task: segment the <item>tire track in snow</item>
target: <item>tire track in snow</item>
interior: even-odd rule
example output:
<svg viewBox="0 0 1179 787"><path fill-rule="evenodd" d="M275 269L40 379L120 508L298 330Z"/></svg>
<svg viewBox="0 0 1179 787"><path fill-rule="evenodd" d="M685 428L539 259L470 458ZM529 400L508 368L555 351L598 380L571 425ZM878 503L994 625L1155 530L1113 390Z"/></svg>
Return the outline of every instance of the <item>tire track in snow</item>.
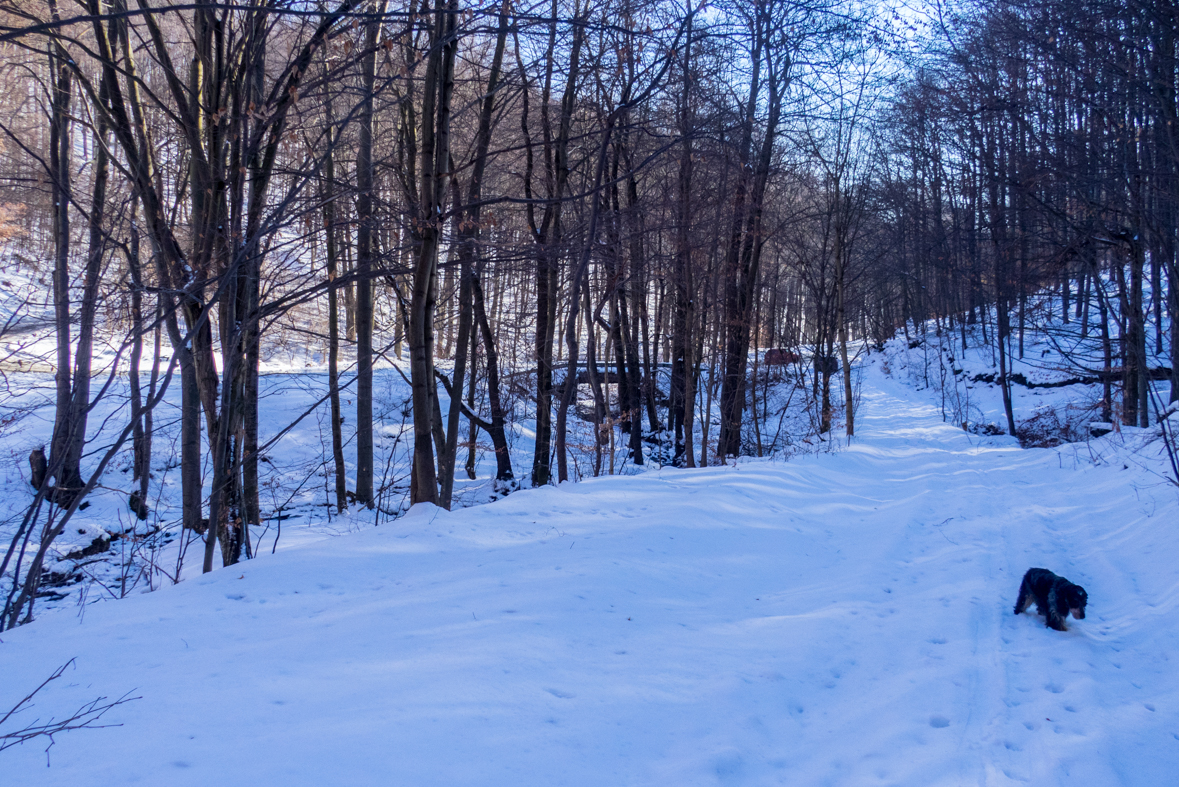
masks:
<svg viewBox="0 0 1179 787"><path fill-rule="evenodd" d="M1081 709L1098 706L1093 680L1086 677L1083 636L1074 629L1063 643L1055 632L1045 632L1041 618L1016 618L1010 611L1022 572L1032 565L1046 565L1082 583L1087 580L1076 564L1076 543L1086 543L1094 517L1082 517L1083 525L1059 515L1088 509L1076 503L1077 491L1047 451L1022 451L1000 440L977 446L963 433L932 422L937 413L883 392L864 396L865 410L874 412L887 437L857 439L868 449L887 454L887 448L875 448L904 436L907 444L900 452L914 460L923 449L933 457L955 449L959 456L931 478L912 477L909 484L957 500L925 511L930 528L920 544L914 540L913 570L925 575L939 568L935 581L966 610L968 647L962 670L944 675L952 684L964 683L959 736L959 777L963 783L1000 784L1032 781L1054 783L1063 753L1087 745L1087 728ZM943 528L953 521L967 551L959 558L937 548L936 539L951 540ZM1119 783L1110 769L1087 767L1090 776Z"/></svg>
<svg viewBox="0 0 1179 787"><path fill-rule="evenodd" d="M1172 620L1179 596L1174 570L1143 571L1143 546L1174 555L1174 496L1163 484L1133 490L1116 468L1079 466L1062 460L1068 450L1020 450L1003 447L1003 440L986 440L962 463L986 480L976 488L957 489L974 518L965 525L975 542L974 575L988 591L971 611L970 719L963 734L962 746L974 760L974 778L963 778L961 783L1137 785L1165 783L1175 768L1179 702L1168 652L1175 645ZM1022 572L1034 565L1047 567L1089 588L1091 604L1087 621L1072 622L1068 633L1051 632L1038 615L1014 616L1011 611ZM903 408L910 404L899 397L865 398L867 405ZM1168 709L1170 725L1149 718ZM914 424L907 431L915 436L924 431Z"/></svg>

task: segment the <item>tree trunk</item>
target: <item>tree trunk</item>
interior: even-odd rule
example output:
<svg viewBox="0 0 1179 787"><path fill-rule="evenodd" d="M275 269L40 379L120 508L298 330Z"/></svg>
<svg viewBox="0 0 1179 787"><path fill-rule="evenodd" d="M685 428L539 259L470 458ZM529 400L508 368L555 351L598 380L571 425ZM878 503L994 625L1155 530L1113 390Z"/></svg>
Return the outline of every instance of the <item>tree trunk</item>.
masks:
<svg viewBox="0 0 1179 787"><path fill-rule="evenodd" d="M52 219L54 248L53 293L56 335L56 412L49 461L50 474L56 479L56 487L67 490L81 487L80 467L71 461L74 425L71 421L72 399L71 371L72 365L69 258L70 252L70 225L69 208L72 197L71 174L71 153L72 147L70 109L73 86L68 54L55 39L50 45L49 60L51 95L50 138L48 164L52 203ZM56 2L51 7L53 17L57 18Z"/></svg>
<svg viewBox="0 0 1179 787"><path fill-rule="evenodd" d="M472 281L475 321L482 335L485 354L490 420L490 427L487 431L492 441L497 464L496 493L501 496L516 488L506 436L506 419L501 400L498 364L498 355L495 341L484 305L484 295L479 276L475 276Z"/></svg>
<svg viewBox="0 0 1179 787"><path fill-rule="evenodd" d="M347 507L346 470L343 448L341 400L339 382L339 294L336 288L338 273L338 250L336 221L334 151L338 139L335 135L330 101L326 106L328 128L324 175L321 187L321 198L323 202L323 220L325 236L327 274L329 285L327 292L328 304L328 378L336 505L337 511L342 513Z"/></svg>
<svg viewBox="0 0 1179 787"><path fill-rule="evenodd" d="M580 2L574 8L573 37L557 129L554 136L550 112L559 8L557 0L552 0L550 16L544 80L540 100L543 142L542 155L545 174L545 201L543 218L538 222L536 218L532 183L534 164L532 138L529 129L529 90L524 63L517 42L516 59L525 83L521 96L521 126L525 144L524 193L530 201L526 206L526 216L536 255L536 307L537 323L535 340L537 371L536 437L531 478L533 487L549 484L551 480L553 368L554 341L556 337L560 246L563 232L562 219L563 202L569 173L568 149L585 33Z"/></svg>
<svg viewBox="0 0 1179 787"><path fill-rule="evenodd" d="M377 2L369 4L373 16L366 22L365 47L362 57L362 96L358 119L357 180L356 321L357 382L356 441L357 446L356 501L371 509L374 504L374 482L372 376L373 353L372 346L373 318L372 282L376 232L373 203L374 172L373 151L375 68L382 18L386 1Z"/></svg>
<svg viewBox="0 0 1179 787"><path fill-rule="evenodd" d="M497 39L476 133L476 144L465 212L460 208L459 189L455 180L453 209L456 217L464 217L457 222L458 254L460 266L460 288L457 343L444 451L439 463L441 468L440 505L450 509L458 446L459 418L468 351L468 342L472 335L472 314L475 291L479 293L479 305L482 313L482 291L477 282L482 263L475 263L479 253L482 186L490 145L492 120L509 25L509 3L504 0L499 11ZM498 372L493 338L489 328L486 333L489 383L494 392L493 425L499 409L499 436L503 441L505 467L500 466L501 481L510 481L512 476L503 429L503 413L499 406ZM486 315L482 314L480 324L486 323ZM497 444L497 462L501 452Z"/></svg>
<svg viewBox="0 0 1179 787"><path fill-rule="evenodd" d="M408 341L410 352L414 433L411 502L437 504L439 500L433 441L433 398L437 396L433 362L433 320L436 296L436 277L442 215L448 187L450 152L450 115L454 81L454 66L457 44L454 34L457 12L457 0L436 0L430 60L425 75L422 118L421 173L421 192L419 204L419 240L413 280Z"/></svg>

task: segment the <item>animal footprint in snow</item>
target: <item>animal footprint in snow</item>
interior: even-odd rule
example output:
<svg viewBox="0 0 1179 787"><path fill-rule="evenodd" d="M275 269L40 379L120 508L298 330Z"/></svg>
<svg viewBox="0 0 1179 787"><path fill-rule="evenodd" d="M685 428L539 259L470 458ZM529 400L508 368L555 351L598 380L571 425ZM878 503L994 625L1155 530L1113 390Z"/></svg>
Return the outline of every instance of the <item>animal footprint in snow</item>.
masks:
<svg viewBox="0 0 1179 787"><path fill-rule="evenodd" d="M575 694L552 688L546 688L545 691L557 698L566 699L575 698Z"/></svg>

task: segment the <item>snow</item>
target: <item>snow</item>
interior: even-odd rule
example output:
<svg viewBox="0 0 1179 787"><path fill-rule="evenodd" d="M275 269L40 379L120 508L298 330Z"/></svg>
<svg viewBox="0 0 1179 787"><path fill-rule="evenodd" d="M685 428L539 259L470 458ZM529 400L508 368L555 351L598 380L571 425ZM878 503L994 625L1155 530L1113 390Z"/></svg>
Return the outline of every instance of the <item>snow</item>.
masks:
<svg viewBox="0 0 1179 787"><path fill-rule="evenodd" d="M1089 434L1089 422L1101 422L1103 386L1095 381L1103 367L1100 322L1096 307L1089 310L1088 330L1083 332L1081 320L1074 317L1066 323L1059 312L1059 298L1049 290L1029 298L1023 350L1019 351L1018 328L1013 328L1007 362L1012 381L1011 394L1017 429L1030 444L1084 440ZM873 358L895 377L918 389L929 389L936 397L944 419L955 424L967 423L972 432L1007 432L1000 386L984 381L998 379L998 360L994 343L994 310L992 306L986 318L991 326L985 337L978 323L966 326L967 346L961 347L961 325L940 328L931 320L887 341L883 356ZM1147 366L1156 371L1170 369L1169 346L1157 347L1156 335L1170 336L1172 325L1165 314L1161 324L1155 324L1152 310L1146 310ZM1152 424L1164 416L1169 396L1169 381L1155 379L1148 409ZM1114 351L1113 366L1120 371L1118 323L1111 318L1110 329ZM1114 381L1114 410L1118 410L1120 381ZM1106 289L1114 285L1103 279Z"/></svg>
<svg viewBox="0 0 1179 787"><path fill-rule="evenodd" d="M123 726L62 734L46 756L43 745L26 744L0 754L5 783L72 786L123 784L325 785L756 785L1165 784L1179 769L1179 680L1171 658L1179 652L1174 616L1179 600L1175 488L1142 466L1118 461L1120 434L1049 449L1021 449L1013 438L977 436L942 422L940 407L872 363L863 372L856 438L842 451L694 470L665 469L520 492L498 502L451 512L417 506L395 521L322 540L114 603L59 608L4 636L0 651L0 708L7 709L70 657L77 666L37 697L34 716L61 715L98 696L139 695L103 719ZM1045 566L1088 588L1089 615L1058 634L1036 616L1011 613L1021 575L1030 566Z"/></svg>

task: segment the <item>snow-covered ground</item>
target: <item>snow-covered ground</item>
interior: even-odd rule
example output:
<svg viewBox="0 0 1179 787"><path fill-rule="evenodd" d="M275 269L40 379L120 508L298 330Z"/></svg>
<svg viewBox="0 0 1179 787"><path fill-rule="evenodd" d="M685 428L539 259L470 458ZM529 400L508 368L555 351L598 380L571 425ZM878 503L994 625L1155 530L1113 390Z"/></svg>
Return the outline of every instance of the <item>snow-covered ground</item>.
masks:
<svg viewBox="0 0 1179 787"><path fill-rule="evenodd" d="M3 783L29 785L707 785L711 784L954 785L968 784L1153 785L1172 783L1179 768L1178 528L1176 488L1123 456L1119 435L1054 448L1022 450L1012 437L979 437L943 422L939 405L871 364L863 374L857 438L841 452L688 471L671 469L521 492L496 503L455 511L420 509L384 525L310 544L116 603L59 609L3 636L0 655L0 708L9 708L68 658L76 664L8 728L70 711L98 696L139 696L103 718L123 726L62 734L48 755L34 742L0 753ZM1064 634L1046 629L1041 618L1011 613L1020 576L1029 566L1046 566L1089 589L1089 615Z"/></svg>
<svg viewBox="0 0 1179 787"><path fill-rule="evenodd" d="M1091 423L1105 421L1102 404L1103 386L1098 380L1104 365L1098 309L1089 309L1087 331L1075 315L1065 322L1059 311L1059 299L1049 290L1029 299L1027 328L1022 343L1013 327L1007 364L1012 381L1011 396L1017 431L1026 445L1049 445L1063 441L1084 441L1089 437ZM989 327L985 335L977 323L966 326L966 347L962 346L962 325L948 327L945 321L939 331L934 320L899 333L885 343L884 352L872 357L888 374L918 390L926 390L947 422L960 425L965 422L971 431L983 433L1006 433L1007 425L998 378L998 360L993 331L993 307L988 313ZM1152 425L1169 402L1170 320L1164 315L1161 325L1155 323L1151 310L1147 310L1147 366L1156 373L1148 408ZM1121 366L1118 324L1111 318L1113 385L1111 411L1116 427L1121 430ZM1160 332L1164 338L1161 348L1156 342Z"/></svg>
<svg viewBox="0 0 1179 787"><path fill-rule="evenodd" d="M327 376L321 351L305 343L302 348L280 335L264 344L260 394L260 485L261 525L251 527L251 543L260 555L389 522L408 510L412 422L408 366L390 352L374 371L376 511L354 506L342 515L336 513ZM128 509L128 497L139 485L132 477L133 449L127 440L96 488L51 547L35 613L139 593L187 577L200 576L202 538L182 529L179 442L179 385L173 383L155 412L148 520L139 523ZM0 544L10 544L33 498L27 457L32 449L50 445L54 422L53 377L27 363L24 371L0 370L0 478ZM805 375L776 369L759 375L757 402L764 452L779 457L832 449L832 443L814 438L814 404L808 397ZM90 414L82 471L87 477L129 419L129 385L126 375L116 376ZM535 446L535 404L518 385L505 384L503 392L510 454L517 482L527 485ZM476 442L475 479L469 479L463 468L468 452L460 447L453 506L478 506L498 497L495 455L489 438L481 432ZM591 391L583 384L569 419L570 474L575 480L593 475L595 453ZM672 459L673 437L667 430L645 436L646 465L638 468L628 457L627 439L615 428L612 445L602 446L601 474L633 475ZM346 351L342 377L343 433L347 488L355 489L355 376ZM51 356L52 332L45 329L24 336ZM714 401L711 407L710 447L715 447L720 412ZM213 481L207 454L202 470L205 490ZM667 390L669 369L658 369L658 387ZM700 450L704 404L697 419L696 450ZM450 407L444 388L439 387L442 411ZM11 587L13 561L0 586ZM145 372L140 379L145 391L151 378ZM116 361L113 353L103 359L108 368ZM466 440L466 421L461 422L460 440ZM746 444L755 451L755 439L747 436Z"/></svg>

